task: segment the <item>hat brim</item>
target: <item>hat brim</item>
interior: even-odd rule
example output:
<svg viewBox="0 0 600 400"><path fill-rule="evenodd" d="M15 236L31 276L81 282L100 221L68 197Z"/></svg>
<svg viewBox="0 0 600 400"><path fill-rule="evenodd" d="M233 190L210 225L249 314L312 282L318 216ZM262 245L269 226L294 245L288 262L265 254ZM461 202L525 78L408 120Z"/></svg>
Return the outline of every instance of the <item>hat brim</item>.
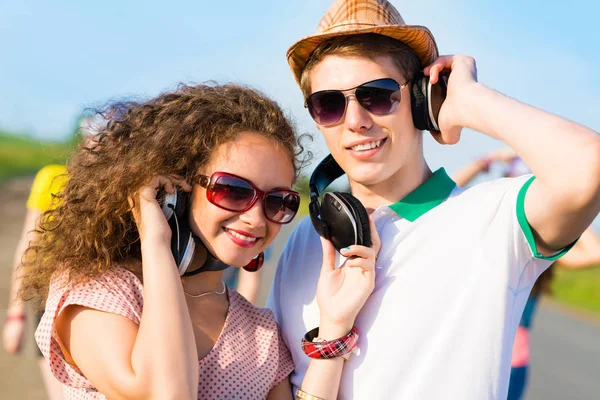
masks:
<svg viewBox="0 0 600 400"><path fill-rule="evenodd" d="M351 26L340 29L333 32L312 35L299 40L290 47L287 52L288 63L298 84L300 84L300 79L310 54L322 43L327 40L335 37L369 33L374 33L393 38L402 42L411 48L415 52L419 59L423 68L431 64L438 56L438 49L434 38L430 31L426 27L415 25L378 25L380 26L364 27L360 28Z"/></svg>

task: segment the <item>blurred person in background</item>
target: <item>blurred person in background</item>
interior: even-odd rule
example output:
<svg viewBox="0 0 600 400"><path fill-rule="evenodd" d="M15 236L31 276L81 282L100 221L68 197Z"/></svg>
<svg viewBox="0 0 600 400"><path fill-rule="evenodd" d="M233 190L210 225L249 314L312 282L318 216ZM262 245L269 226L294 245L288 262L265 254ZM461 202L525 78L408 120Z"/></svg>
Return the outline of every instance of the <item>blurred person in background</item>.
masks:
<svg viewBox="0 0 600 400"><path fill-rule="evenodd" d="M44 312L30 313L30 307L18 298L21 288L20 266L26 249L31 241L35 240L38 224L43 214L51 210L59 204L57 196L62 190L68 180L66 164L49 164L40 169L34 178L26 205L27 209L21 234L14 254L7 313L3 326L3 348L10 354L17 354L21 352L26 331L28 316L33 313L34 325L36 328ZM55 379L36 344L36 351L40 368L47 394L50 400L57 400L62 399L62 385ZM100 120L85 115L80 120L73 139L76 144L80 142L91 143L101 124Z"/></svg>
<svg viewBox="0 0 600 400"><path fill-rule="evenodd" d="M34 239L39 221L42 215L56 205L53 201L55 195L61 191L67 180L65 165L52 164L44 167L37 173L33 182L27 202L27 209L22 231L14 255L10 293L7 313L3 328L3 347L9 354L17 354L21 351L26 331L29 308L25 303L18 298L21 287L20 265L25 251L30 241ZM36 349L39 364L47 394L50 400L57 400L62 399L62 386L59 381L54 378L47 363L36 344ZM37 326L43 313L37 312L32 314L35 319L34 325Z"/></svg>
<svg viewBox="0 0 600 400"><path fill-rule="evenodd" d="M554 268L581 269L600 265L600 237L590 226L582 235L570 251L561 258L555 261L552 266L542 273L533 286L516 333L513 349L509 390L507 400L518 400L523 397L526 387L530 364L530 345L529 334L537 306L542 294L551 294L551 284ZM503 167L502 177L511 178L531 174L531 171L512 148L503 148L492 152L477 160L465 166L453 175L453 179L459 187L465 187L482 174L489 173L492 166L499 165Z"/></svg>

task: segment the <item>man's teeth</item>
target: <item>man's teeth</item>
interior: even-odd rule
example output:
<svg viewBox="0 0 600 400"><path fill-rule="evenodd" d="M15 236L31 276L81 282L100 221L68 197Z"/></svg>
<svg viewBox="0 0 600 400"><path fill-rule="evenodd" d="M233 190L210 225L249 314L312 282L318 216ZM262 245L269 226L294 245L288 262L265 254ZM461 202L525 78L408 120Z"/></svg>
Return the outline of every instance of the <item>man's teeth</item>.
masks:
<svg viewBox="0 0 600 400"><path fill-rule="evenodd" d="M229 233L235 237L245 241L253 242L258 240L258 238L251 237L243 235L237 232L229 230Z"/></svg>
<svg viewBox="0 0 600 400"><path fill-rule="evenodd" d="M352 147L351 149L355 151L361 151L368 150L379 147L382 141L383 140L378 140L376 141L370 142L357 145Z"/></svg>

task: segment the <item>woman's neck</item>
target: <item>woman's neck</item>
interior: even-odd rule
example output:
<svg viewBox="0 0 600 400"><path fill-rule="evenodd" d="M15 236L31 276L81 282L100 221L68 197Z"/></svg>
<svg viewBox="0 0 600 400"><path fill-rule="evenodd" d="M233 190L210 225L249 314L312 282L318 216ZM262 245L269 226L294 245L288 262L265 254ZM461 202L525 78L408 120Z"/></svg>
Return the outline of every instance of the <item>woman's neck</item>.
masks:
<svg viewBox="0 0 600 400"><path fill-rule="evenodd" d="M213 292L221 292L224 284L222 279L223 275L223 271L209 271L205 272L202 272L192 276L182 277L183 290L189 295L194 296L204 293Z"/></svg>

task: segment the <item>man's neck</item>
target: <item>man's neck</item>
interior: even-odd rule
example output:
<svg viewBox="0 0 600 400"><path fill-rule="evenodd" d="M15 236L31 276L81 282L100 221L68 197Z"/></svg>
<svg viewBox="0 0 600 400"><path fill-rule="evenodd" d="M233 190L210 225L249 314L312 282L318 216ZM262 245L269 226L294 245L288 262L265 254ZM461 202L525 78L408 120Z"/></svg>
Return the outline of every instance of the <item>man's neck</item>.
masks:
<svg viewBox="0 0 600 400"><path fill-rule="evenodd" d="M364 185L350 180L350 184L353 196L360 200L369 213L382 206L388 206L401 200L433 175L432 171L423 158L420 162L405 166L399 169L394 175L383 181L373 185Z"/></svg>

